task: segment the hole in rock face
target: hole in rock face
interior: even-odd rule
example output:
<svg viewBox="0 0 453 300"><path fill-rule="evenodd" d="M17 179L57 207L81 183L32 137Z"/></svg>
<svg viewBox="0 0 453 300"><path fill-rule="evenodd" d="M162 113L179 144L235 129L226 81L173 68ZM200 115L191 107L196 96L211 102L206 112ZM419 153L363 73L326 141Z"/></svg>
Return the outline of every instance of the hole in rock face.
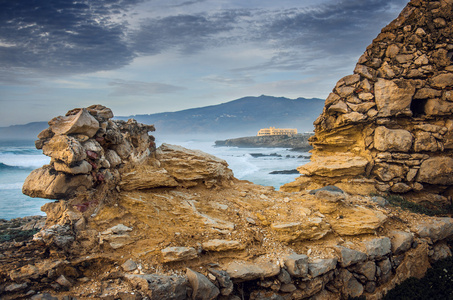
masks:
<svg viewBox="0 0 453 300"><path fill-rule="evenodd" d="M413 99L411 103L411 104L410 108L412 112L414 117L419 117L425 114L425 106L427 102L428 99Z"/></svg>
<svg viewBox="0 0 453 300"><path fill-rule="evenodd" d="M448 52L447 55L447 56L450 60L451 61L453 62L453 50L452 50Z"/></svg>

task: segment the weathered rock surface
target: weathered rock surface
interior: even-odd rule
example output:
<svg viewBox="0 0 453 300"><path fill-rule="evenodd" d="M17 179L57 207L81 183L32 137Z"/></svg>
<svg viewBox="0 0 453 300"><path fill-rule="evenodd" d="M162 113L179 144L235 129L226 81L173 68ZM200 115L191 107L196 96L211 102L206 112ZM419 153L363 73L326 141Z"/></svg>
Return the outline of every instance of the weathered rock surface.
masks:
<svg viewBox="0 0 453 300"><path fill-rule="evenodd" d="M169 248L162 249L161 252L163 257L163 261L166 262L189 260L197 258L198 255L197 250L191 247L167 247Z"/></svg>
<svg viewBox="0 0 453 300"><path fill-rule="evenodd" d="M245 281L275 276L280 273L280 267L278 263L274 262L252 262L238 261L234 261L227 266L226 271L230 276L231 278L239 280Z"/></svg>
<svg viewBox="0 0 453 300"><path fill-rule="evenodd" d="M156 151L157 157L162 167L173 177L180 183L190 186L195 185L199 182L203 182L206 186L210 187L216 185L226 184L233 178L233 174L225 161L214 156L197 150L192 150L186 149L180 146L166 144L162 144Z"/></svg>
<svg viewBox="0 0 453 300"><path fill-rule="evenodd" d="M158 299L243 299L330 299L365 296L369 299L380 299L390 289L410 277L422 277L432 261L451 255L446 242L453 234L451 219L430 217L411 213L380 201L381 205L372 200L369 191L395 192L428 198L432 201L448 204L451 198L449 161L453 147L453 126L449 102L453 102L450 82L452 69L448 54L452 50L450 18L453 2L412 0L396 21L386 27L361 58L353 74L340 80L326 102L325 112L316 120L316 136L312 138L314 166L310 164L288 193L284 188L279 191L235 179L224 161L198 151L165 144L156 151L153 137L147 134L154 128L131 120L127 122L110 120L113 115L109 109L99 105L68 112L67 116L55 119L49 128L40 133L36 146L45 150L52 158L50 165L32 173L24 186L25 193L61 199L42 207L47 214L46 225L30 239L0 243L0 292L2 299L67 297L119 299L141 298ZM78 175L88 179L89 185L74 184ZM87 163L93 168L78 168Z"/></svg>
<svg viewBox="0 0 453 300"><path fill-rule="evenodd" d="M284 263L290 275L297 277L303 277L307 276L308 272L308 256L304 255L292 254L285 258Z"/></svg>
<svg viewBox="0 0 453 300"><path fill-rule="evenodd" d="M349 175L350 176L358 175L363 173L368 162L367 160L359 156L357 156L351 153L342 153L335 156L320 156L312 157L310 162L298 168L300 173L306 175L313 175L329 177L345 176Z"/></svg>
<svg viewBox="0 0 453 300"><path fill-rule="evenodd" d="M52 119L49 123L51 131L57 135L81 134L85 134L90 138L94 136L97 132L99 128L99 122L91 115L91 111L97 111L93 108L89 113L89 109L82 108L84 109L73 110L67 113L65 117L61 116ZM113 113L112 115L110 118L113 118Z"/></svg>
<svg viewBox="0 0 453 300"><path fill-rule="evenodd" d="M390 233L392 253L397 254L399 254L405 252L410 249L414 238L413 234L409 232L399 231L393 231Z"/></svg>
<svg viewBox="0 0 453 300"><path fill-rule="evenodd" d="M353 74L340 79L326 101L323 113L315 120L315 136L309 139L313 149L310 163L298 169L303 176L292 183L283 186L282 190L295 191L336 184L351 193L394 193L404 195L408 200L416 202L423 196L428 203L434 197L426 197L427 194L450 197L453 171L453 129L451 118L453 111L452 92L453 84L452 49L451 12L453 4L449 1L435 2L412 0L397 19L384 28L359 59ZM353 182L358 180L368 181L366 188ZM448 204L431 203L444 209ZM433 26L440 19L443 26Z"/></svg>
<svg viewBox="0 0 453 300"><path fill-rule="evenodd" d="M367 255L372 258L382 258L387 255L391 253L391 241L388 237L384 237L382 238L377 238L365 243L366 251Z"/></svg>
<svg viewBox="0 0 453 300"><path fill-rule="evenodd" d="M203 249L207 251L221 251L238 250L242 250L246 247L238 241L224 240L214 239L216 240L211 240L206 242L202 244Z"/></svg>
<svg viewBox="0 0 453 300"><path fill-rule="evenodd" d="M26 179L22 188L22 192L32 197L37 197L53 199L64 199L73 196L78 192L87 190L93 186L93 180L91 175L68 175L65 173L60 173L48 166L47 166L34 170Z"/></svg>
<svg viewBox="0 0 453 300"><path fill-rule="evenodd" d="M187 298L188 282L187 278L180 276L170 276L151 274L140 275L132 274L128 274L124 277L136 288L139 289L147 296L151 299L155 300L162 299L181 300Z"/></svg>
<svg viewBox="0 0 453 300"><path fill-rule="evenodd" d="M309 274L313 277L317 277L326 273L336 268L337 261L336 257L331 259L315 259L311 261L309 261L308 266Z"/></svg>
<svg viewBox="0 0 453 300"><path fill-rule="evenodd" d="M337 246L336 248L338 249L340 258L339 262L342 267L347 267L356 263L365 261L367 259L367 255L363 252L351 249L341 246Z"/></svg>
<svg viewBox="0 0 453 300"><path fill-rule="evenodd" d="M446 217L444 218L440 218L428 220L420 223L421 224L416 225L414 229L417 234L422 237L428 237L434 242L448 238L453 235L453 219Z"/></svg>

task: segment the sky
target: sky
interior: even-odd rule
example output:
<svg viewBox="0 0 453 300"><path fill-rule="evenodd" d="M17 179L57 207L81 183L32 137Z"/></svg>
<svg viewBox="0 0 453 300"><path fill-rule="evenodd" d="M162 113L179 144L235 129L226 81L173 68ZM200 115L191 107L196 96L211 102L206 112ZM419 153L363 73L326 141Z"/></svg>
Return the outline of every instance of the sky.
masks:
<svg viewBox="0 0 453 300"><path fill-rule="evenodd" d="M101 104L111 108L116 116L124 116L172 111L218 104L248 96L267 95L292 98L325 98L339 79L352 73L358 59L382 28L398 16L409 0L120 0L0 0L0 127L36 121L46 121L73 108Z"/></svg>

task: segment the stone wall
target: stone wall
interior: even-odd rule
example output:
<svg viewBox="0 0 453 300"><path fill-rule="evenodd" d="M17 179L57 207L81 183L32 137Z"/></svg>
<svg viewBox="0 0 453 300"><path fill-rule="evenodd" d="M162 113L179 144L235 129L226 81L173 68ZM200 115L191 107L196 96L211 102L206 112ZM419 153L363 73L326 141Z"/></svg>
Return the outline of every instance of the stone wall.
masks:
<svg viewBox="0 0 453 300"><path fill-rule="evenodd" d="M360 58L352 74L340 79L326 100L324 110L315 122L315 137L310 140L314 148L311 162L298 169L304 176L283 188L287 190L296 190L328 184L338 184L348 191L357 193L384 192L403 194L417 201L427 200L436 205L447 206L451 201L453 178L453 122L451 118L453 110L453 5L452 0L432 1L412 0L395 20L385 27Z"/></svg>

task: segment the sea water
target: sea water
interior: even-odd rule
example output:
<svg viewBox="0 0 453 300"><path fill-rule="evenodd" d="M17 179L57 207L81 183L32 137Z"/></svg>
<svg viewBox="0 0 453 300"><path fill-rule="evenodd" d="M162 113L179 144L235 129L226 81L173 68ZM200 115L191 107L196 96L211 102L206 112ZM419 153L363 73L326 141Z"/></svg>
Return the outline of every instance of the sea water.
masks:
<svg viewBox="0 0 453 300"><path fill-rule="evenodd" d="M20 217L35 215L46 215L40 209L40 207L51 200L38 198L32 198L22 194L22 186L27 176L32 170L50 162L50 158L42 154L41 150L36 149L33 141L0 141L0 219L10 219Z"/></svg>
<svg viewBox="0 0 453 300"><path fill-rule="evenodd" d="M259 185L272 186L278 190L280 186L295 180L301 174L269 174L274 171L280 171L293 170L300 166L310 162L310 153L294 151L288 148L249 148L227 147L216 147L214 142L197 139L192 139L180 141L174 141L170 140L164 142L183 146L188 149L199 150L208 153L225 160L233 171L235 177L242 180L247 180Z"/></svg>
<svg viewBox="0 0 453 300"><path fill-rule="evenodd" d="M225 160L233 171L235 177L242 180L247 180L260 185L271 186L277 189L283 184L293 181L299 174L268 174L273 171L292 170L309 161L309 152L296 152L283 148L248 148L226 147L216 147L214 141L198 139L185 139L158 141L156 141L158 146L163 142L182 146L189 149L200 150ZM40 167L50 162L50 158L42 154L41 150L35 149L33 141L0 141L0 219L7 219L35 215L45 215L40 209L43 204L54 200L31 198L23 194L21 189L25 179L32 170ZM261 154L261 156L254 155L252 154Z"/></svg>

